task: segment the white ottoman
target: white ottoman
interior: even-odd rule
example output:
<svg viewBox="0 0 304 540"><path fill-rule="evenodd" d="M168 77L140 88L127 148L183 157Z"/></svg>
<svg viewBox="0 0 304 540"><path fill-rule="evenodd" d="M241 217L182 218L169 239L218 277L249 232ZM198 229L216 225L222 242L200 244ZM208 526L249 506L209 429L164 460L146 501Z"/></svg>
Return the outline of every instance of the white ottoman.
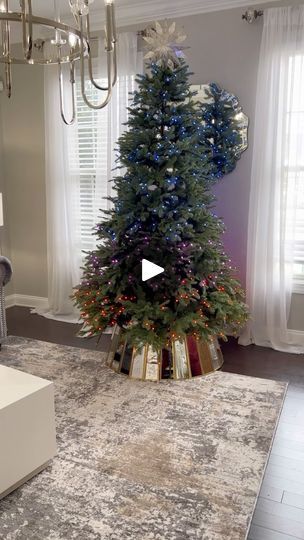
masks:
<svg viewBox="0 0 304 540"><path fill-rule="evenodd" d="M44 468L56 453L56 442L53 383L17 370L0 365L0 498L5 496Z"/></svg>

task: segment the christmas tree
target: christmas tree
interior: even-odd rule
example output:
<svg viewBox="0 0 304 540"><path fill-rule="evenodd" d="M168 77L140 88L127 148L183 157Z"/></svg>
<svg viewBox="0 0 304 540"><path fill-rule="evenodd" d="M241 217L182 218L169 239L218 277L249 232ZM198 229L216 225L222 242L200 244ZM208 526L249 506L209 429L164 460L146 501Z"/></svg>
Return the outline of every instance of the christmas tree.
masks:
<svg viewBox="0 0 304 540"><path fill-rule="evenodd" d="M213 213L214 197L210 191L210 180L213 172L208 142L204 143L205 128L195 102L195 95L190 91L188 66L182 56L180 44L185 37L175 29L175 24L160 26L157 22L146 38L150 50L148 54L149 68L147 74L138 76L138 90L134 94L127 129L118 142L120 168L124 172L114 178L116 194L112 199L112 208L96 227L98 247L86 256L81 284L75 289L74 298L90 336L101 334L107 327L119 326L130 344L137 346L149 344L158 349L186 334L207 339L211 336L221 336L238 330L247 318L247 310L242 300L243 293L238 282L233 276L232 268L222 246L223 222ZM141 278L141 266L144 258L166 269L161 275L143 282Z"/></svg>
<svg viewBox="0 0 304 540"><path fill-rule="evenodd" d="M200 106L201 117L204 125L204 131L202 143L208 147L210 170L210 179L216 180L231 172L235 169L236 164L245 148L242 134L243 130L242 123L245 117L240 106L237 97L222 89L215 83L210 83L205 92L207 97Z"/></svg>

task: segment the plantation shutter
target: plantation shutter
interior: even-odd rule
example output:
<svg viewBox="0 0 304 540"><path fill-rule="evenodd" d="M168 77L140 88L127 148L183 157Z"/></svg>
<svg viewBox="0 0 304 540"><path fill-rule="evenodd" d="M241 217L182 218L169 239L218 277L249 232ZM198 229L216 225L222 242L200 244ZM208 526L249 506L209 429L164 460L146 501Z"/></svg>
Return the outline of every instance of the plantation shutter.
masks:
<svg viewBox="0 0 304 540"><path fill-rule="evenodd" d="M99 110L90 109L84 102L81 93L80 81L76 82L76 97L77 127L74 136L71 140L69 160L71 173L79 176L80 216L80 231L82 250L90 250L95 248L95 238L92 232L97 223L101 218L100 209L108 209L108 201L103 198L110 194L108 171L108 137L109 107ZM94 86L87 84L86 89L88 99L96 104L100 99L100 93ZM100 80L101 85L105 85L107 81Z"/></svg>
<svg viewBox="0 0 304 540"><path fill-rule="evenodd" d="M130 75L120 75L113 91L113 96L108 106L100 110L95 110L87 107L82 98L80 81L76 81L76 127L71 134L69 145L69 164L71 176L78 176L80 184L79 188L80 206L80 234L82 250L91 250L96 248L96 238L93 234L93 230L97 223L101 221L104 216L101 211L110 208L110 202L104 198L113 195L113 183L111 179L116 162L116 155L117 141L122 132L126 129L125 124L128 118L128 108L130 100L130 94L135 90L136 82L135 83L136 74L134 70ZM93 104L101 101L101 92L90 84L86 82L86 95ZM102 86L106 86L107 80L99 79L98 83Z"/></svg>

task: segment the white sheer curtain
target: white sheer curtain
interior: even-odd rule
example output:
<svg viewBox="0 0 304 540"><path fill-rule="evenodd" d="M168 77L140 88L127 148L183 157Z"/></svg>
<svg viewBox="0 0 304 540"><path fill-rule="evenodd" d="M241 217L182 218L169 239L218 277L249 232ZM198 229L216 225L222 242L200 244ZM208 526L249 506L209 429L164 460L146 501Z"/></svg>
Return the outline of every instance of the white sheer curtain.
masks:
<svg viewBox="0 0 304 540"><path fill-rule="evenodd" d="M72 168L69 159L71 147L79 135L77 123L73 126L65 126L60 117L59 95L57 69L47 66L45 70L45 127L46 173L47 231L48 266L48 309L35 311L49 318L71 322L79 322L79 316L70 298L73 287L79 283L81 275L82 254L80 192L80 172L76 165L77 155ZM104 206L101 198L109 193L109 181L115 161L114 149L119 136L126 127L122 125L127 119L127 107L129 103L129 92L134 89L134 75L142 69L140 61L141 56L137 51L137 36L134 32L119 35L118 55L119 77L120 81L114 89L112 100L107 108L107 133L97 149L98 155L96 159L101 165L96 167L96 209ZM101 217L96 214L94 224ZM98 115L102 116L103 109L97 115L98 122Z"/></svg>
<svg viewBox="0 0 304 540"><path fill-rule="evenodd" d="M79 318L70 298L73 285L78 282L80 277L81 255L80 239L78 234L79 228L79 177L70 174L68 158L68 151L69 137L75 136L77 126L66 126L62 121L60 114L58 75L57 66L46 66L44 74L45 131L45 171L46 187L47 227L48 277L48 309L38 309L34 311L49 318L77 322Z"/></svg>
<svg viewBox="0 0 304 540"><path fill-rule="evenodd" d="M304 174L304 117L304 5L293 7L272 8L264 11L264 25L260 55L257 90L249 219L247 265L247 298L251 313L251 320L239 341L243 345L253 343L282 351L298 353L304 353L304 334L287 329L290 311L293 279L296 222L298 215L297 203L303 190Z"/></svg>

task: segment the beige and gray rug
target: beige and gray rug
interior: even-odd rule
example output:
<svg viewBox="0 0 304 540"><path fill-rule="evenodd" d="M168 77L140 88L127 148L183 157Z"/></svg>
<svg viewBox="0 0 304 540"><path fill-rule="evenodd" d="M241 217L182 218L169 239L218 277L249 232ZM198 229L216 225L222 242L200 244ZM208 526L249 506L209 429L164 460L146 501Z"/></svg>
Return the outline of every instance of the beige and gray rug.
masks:
<svg viewBox="0 0 304 540"><path fill-rule="evenodd" d="M12 337L0 352L0 363L55 381L58 443L58 456L50 467L0 502L0 539L9 540L245 540L286 388L283 383L219 372L206 377L180 382L168 381L157 384L132 381L105 368L103 353Z"/></svg>

